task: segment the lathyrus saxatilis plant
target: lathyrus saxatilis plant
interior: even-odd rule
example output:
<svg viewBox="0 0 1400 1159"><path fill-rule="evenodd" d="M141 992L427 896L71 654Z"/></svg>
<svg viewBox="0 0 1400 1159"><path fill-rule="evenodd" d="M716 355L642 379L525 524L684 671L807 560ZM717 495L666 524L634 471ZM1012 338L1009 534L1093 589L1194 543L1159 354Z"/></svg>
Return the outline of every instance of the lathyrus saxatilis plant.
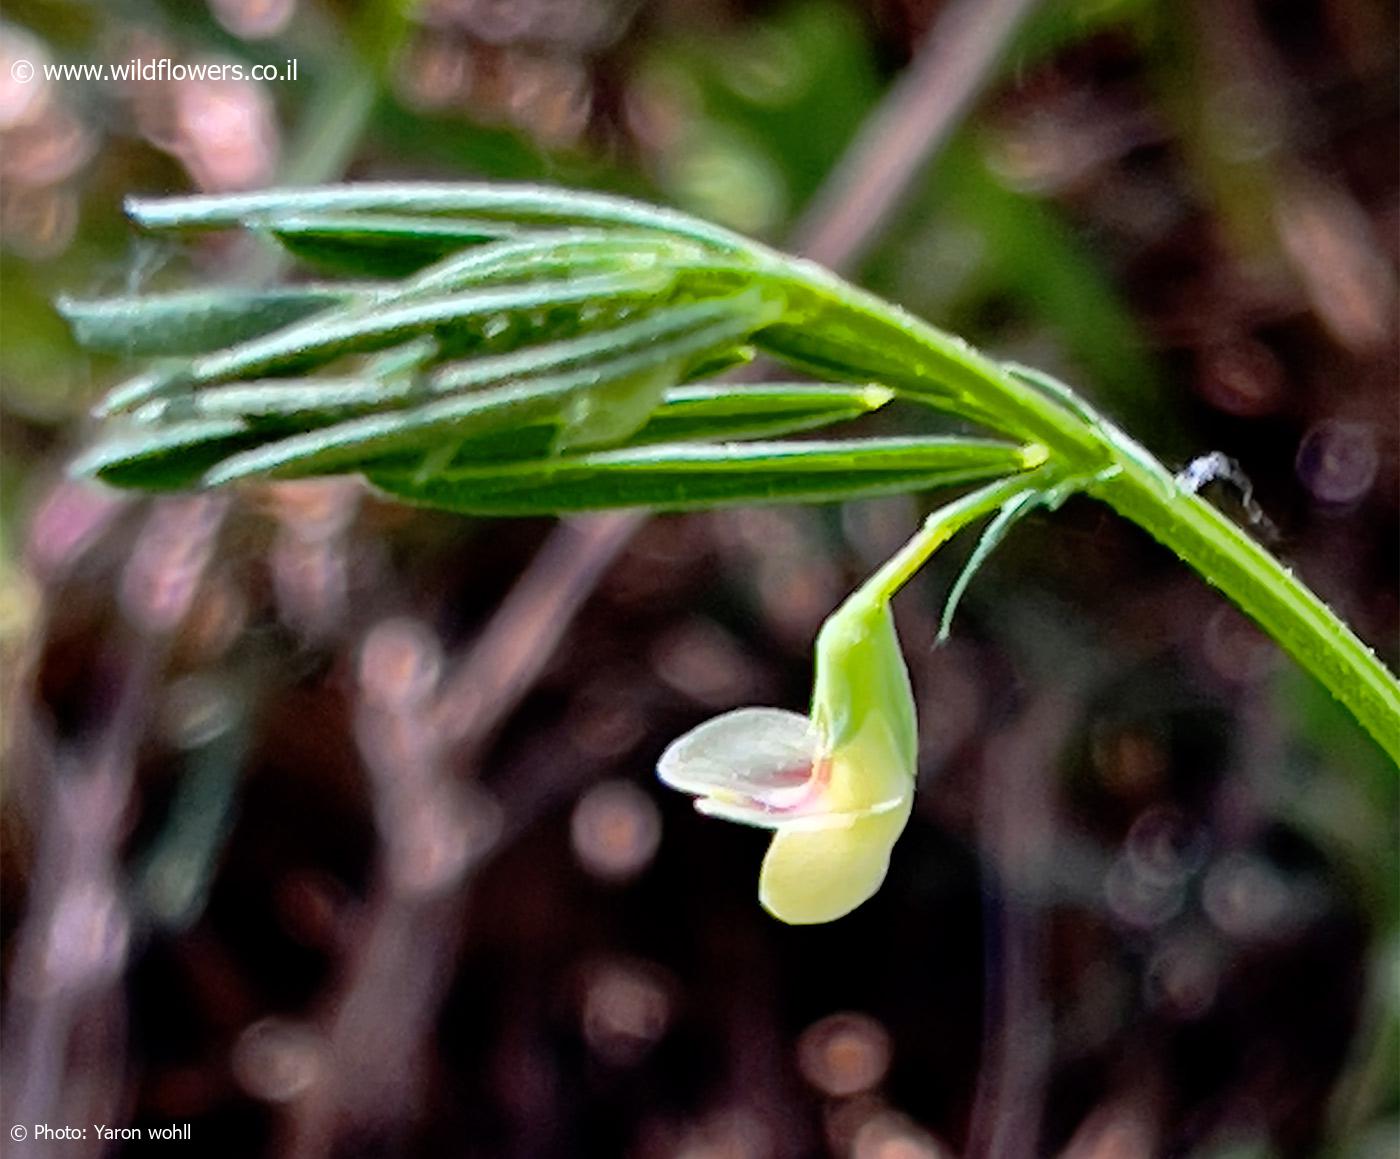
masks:
<svg viewBox="0 0 1400 1159"><path fill-rule="evenodd" d="M912 700L889 613L889 598L941 541L978 517L991 516L948 610L976 567L1021 515L1082 491L1138 523L1225 592L1345 704L1390 756L1400 762L1400 686L1372 652L1284 566L1058 380L995 360L822 269L685 215L605 196L530 187L404 184L304 189L130 203L137 224L157 232L241 228L267 236L322 277L275 288L216 288L60 304L85 345L158 360L103 401L101 435L75 467L114 485L151 490L209 487L241 481L353 472L403 501L481 515L550 514L629 506L676 510L758 502L812 502L976 484L981 488L935 511L918 535L833 615L818 638L811 716L749 709L717 719L676 742L661 761L662 779L699 797L701 811L775 829L759 888L767 908L790 922L824 921L847 912L877 889L913 798L915 734ZM992 436L793 438L895 403L934 407ZM759 353L819 381L737 384L718 376Z"/></svg>

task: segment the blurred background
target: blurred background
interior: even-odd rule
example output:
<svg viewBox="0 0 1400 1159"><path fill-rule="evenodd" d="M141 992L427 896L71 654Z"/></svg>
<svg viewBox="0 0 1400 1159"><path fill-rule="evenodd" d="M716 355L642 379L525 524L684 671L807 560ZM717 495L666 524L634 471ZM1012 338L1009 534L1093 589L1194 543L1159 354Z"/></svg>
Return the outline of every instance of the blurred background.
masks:
<svg viewBox="0 0 1400 1159"><path fill-rule="evenodd" d="M854 142L841 206L860 233L867 177L882 159L929 151L850 275L991 351L1061 373L1177 468L1212 450L1235 457L1253 484L1258 533L1396 666L1400 538L1397 534L1397 12L1381 0L781 0L116 0L7 0L0 31L0 596L4 1125L88 1126L86 1141L6 1143L6 1155L140 1154L141 1144L99 1142L91 1125L190 1128L162 1153L208 1156L615 1156L680 1159L1395 1155L1400 1152L1400 958L1396 771L1352 721L1220 598L1132 527L1085 500L1022 525L973 586L948 645L932 647L940 601L968 544L954 543L901 598L898 613L922 716L921 794L881 894L831 927L782 927L755 900L765 835L702 819L652 777L664 744L711 714L742 704L804 705L819 622L917 523L918 499L649 519L485 522L402 509L342 479L146 501L66 479L93 400L132 369L74 348L52 298L279 276L276 260L239 236L181 245L138 237L121 218L122 196L359 178L521 179L619 191L682 207L782 245ZM135 61L267 65L278 79L60 78L43 66ZM941 45L971 45L931 72L934 100L895 131L867 120L901 69ZM1244 521L1252 509L1228 482L1210 494Z"/></svg>

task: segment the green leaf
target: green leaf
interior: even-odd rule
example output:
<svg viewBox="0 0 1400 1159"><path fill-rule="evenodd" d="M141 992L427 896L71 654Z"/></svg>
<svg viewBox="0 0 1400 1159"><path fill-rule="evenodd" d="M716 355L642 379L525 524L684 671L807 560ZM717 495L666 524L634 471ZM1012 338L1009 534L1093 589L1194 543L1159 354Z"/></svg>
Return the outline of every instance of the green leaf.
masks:
<svg viewBox="0 0 1400 1159"><path fill-rule="evenodd" d="M608 331L442 368L431 380L420 372L433 353L431 342L408 343L368 362L358 376L273 379L209 386L171 398L149 400L134 411L130 424L95 447L75 468L119 485L159 489L200 485L268 471L298 474L350 470L390 453L408 458L416 467L435 455L462 458L534 457L591 439L619 441L647 422L660 392L767 320L779 306L754 289L738 295L672 307ZM884 401L884 392L846 388L779 387L730 389L694 388L676 393L646 437L733 437L798 430L853 415ZM606 422L592 425L575 400L617 392L601 409Z"/></svg>
<svg viewBox="0 0 1400 1159"><path fill-rule="evenodd" d="M749 245L742 237L684 214L612 196L530 185L389 183L260 191L252 193L153 200L128 199L126 212L143 227L154 230L223 228L249 226L275 229L278 222L327 214L431 215L538 225L598 224L659 231L696 241L722 251L743 252Z"/></svg>
<svg viewBox="0 0 1400 1159"><path fill-rule="evenodd" d="M276 219L275 223L264 227L289 253L303 260L328 269L381 277L394 277L415 273L425 266L464 249L516 236L518 231L504 223L396 215L364 215L327 213Z"/></svg>
<svg viewBox="0 0 1400 1159"><path fill-rule="evenodd" d="M953 620L961 601L972 581L997 547L1002 543L1014 525L1038 506L1045 506L1045 492L1029 489L1006 501L990 522L949 590L941 616L937 639L939 643L946 641L950 634Z"/></svg>
<svg viewBox="0 0 1400 1159"><path fill-rule="evenodd" d="M854 419L885 405L893 396L883 388L776 383L753 386L678 386L666 391L644 425L625 440L625 446L639 446L682 441L688 442L768 438L797 433ZM547 458L558 449L558 423L549 421L517 425L485 436L470 437L462 441L448 464L440 466L440 470ZM370 466L375 470L420 473L423 460L421 454L380 459Z"/></svg>
<svg viewBox="0 0 1400 1159"><path fill-rule="evenodd" d="M103 413L111 414L191 386L312 369L346 355L380 350L428 333L460 349L471 347L490 349L495 338L518 340L521 334L537 338L578 329L580 310L605 304L617 307L634 306L669 289L672 281L666 273L647 271L629 276L616 275L432 296L388 306L348 310L316 317L176 367L153 371L117 387L104 403Z"/></svg>
<svg viewBox="0 0 1400 1159"><path fill-rule="evenodd" d="M88 449L70 465L70 474L95 477L114 486L155 491L183 490L199 486L206 472L221 461L258 444L264 438L239 419L228 418L180 422L154 428L140 427L120 429Z"/></svg>
<svg viewBox="0 0 1400 1159"><path fill-rule="evenodd" d="M842 385L791 383L766 383L751 385L708 385L676 387L667 392L662 404L629 442L635 444L768 437L790 434L853 419L885 406L893 397L892 392L877 386L853 387Z"/></svg>
<svg viewBox="0 0 1400 1159"><path fill-rule="evenodd" d="M627 448L667 442L691 442L772 438L855 419L888 403L893 394L875 385L856 390L847 386L814 386L806 384L766 384L759 386L674 386L663 394L647 419L626 438ZM559 426L545 426L464 442L444 470L507 458L536 459L585 445L560 436ZM528 442L514 437L526 434L534 435Z"/></svg>
<svg viewBox="0 0 1400 1159"><path fill-rule="evenodd" d="M447 292L496 283L572 278L587 273L618 273L659 267L682 269L716 259L700 246L667 236L634 231L569 229L525 232L515 238L448 256L405 280L386 300L406 299L433 292Z"/></svg>
<svg viewBox="0 0 1400 1159"><path fill-rule="evenodd" d="M312 380L316 385L250 383L206 390L195 398L206 405L216 393L229 405L229 413L120 430L94 446L72 465L73 473L95 476L115 486L154 490L176 490L203 485L206 475L225 459L267 443L268 433L260 422L306 422L326 414L314 396L327 393L378 404L383 387L375 382ZM688 440L738 439L786 435L856 418L887 403L890 393L879 388L797 384L772 384L740 387L684 386L668 389L646 423L626 441L633 446ZM450 462L453 467L547 458L557 445L559 422L544 420L514 424L485 434L461 439ZM377 470L416 473L424 461L425 451L374 459L366 464ZM293 413L290 397L306 397L306 411ZM273 397L263 413L259 402Z"/></svg>
<svg viewBox="0 0 1400 1159"><path fill-rule="evenodd" d="M327 308L343 305L371 293L376 287L369 284L342 283L338 285L312 284L256 290L230 288L88 300L60 298L56 307L70 325L78 343L91 349L146 356L199 354L257 337L291 324Z"/></svg>
<svg viewBox="0 0 1400 1159"><path fill-rule="evenodd" d="M428 397L421 380L410 374L391 373L379 376L367 371L361 375L260 379L202 388L191 394L149 401L131 413L135 421L150 426L199 418L244 419L251 425L284 430L326 425L368 413L382 411Z"/></svg>
<svg viewBox="0 0 1400 1159"><path fill-rule="evenodd" d="M630 427L606 426L608 438L623 438L644 421L665 385L682 379L689 363L740 339L753 322L749 313L732 311L685 330L664 341L657 340L610 360L591 362L551 376L530 375L493 388L445 397L420 405L377 413L282 438L239 454L209 471L203 482L212 485L259 474L316 474L359 469L366 461L393 453L435 455L465 438L508 429L521 423L556 422L574 441L599 435L599 428L588 427L588 411L580 411L576 400L616 389L610 400L626 414ZM633 408L625 406L628 389L644 394L644 405Z"/></svg>
<svg viewBox="0 0 1400 1159"><path fill-rule="evenodd" d="M712 335L715 346L742 338L773 315L778 306L754 290L737 295L662 309L635 322L575 338L537 344L510 353L445 364L425 376L418 373L434 355L434 349L412 349L412 343L379 356L356 375L261 379L203 387L190 393L148 401L133 412L133 417L144 423L202 418L243 418L257 424L286 427L322 426L362 414L428 401L437 396L596 365L606 374L606 364L625 355L650 351L657 363L673 357L672 341L688 333L723 323ZM701 366L714 365L707 347Z"/></svg>
<svg viewBox="0 0 1400 1159"><path fill-rule="evenodd" d="M507 353L446 364L431 372L429 389L439 393L476 389L493 383L553 373L651 350L662 358L669 342L690 330L722 322L736 343L781 314L782 302L756 287L738 294L661 308L635 321L557 341L530 345ZM732 352L732 347L716 337L716 341L697 358L690 370L709 365Z"/></svg>
<svg viewBox="0 0 1400 1159"><path fill-rule="evenodd" d="M549 332L550 324L539 315L564 306L571 324L582 303L630 301L655 295L670 287L670 276L650 274L635 277L607 276L433 296L389 306L346 312L328 319L314 319L194 362L184 378L192 384L225 381L245 375L326 363L345 354L379 350L420 334L452 335L470 345L487 345L494 327L522 323Z"/></svg>
<svg viewBox="0 0 1400 1159"><path fill-rule="evenodd" d="M663 364L597 384L589 389L571 393L560 412L560 424L554 447L556 451L605 446L620 442L639 429L659 403L666 389L684 376L680 366Z"/></svg>
<svg viewBox="0 0 1400 1159"><path fill-rule="evenodd" d="M1027 464L1020 446L987 440L898 438L888 439L721 444L678 444L595 452L497 468L455 469L424 478L409 472L370 469L368 477L373 484L405 501L467 513L494 515L536 515L639 506L675 511L741 503L820 502L954 485L1020 471Z"/></svg>

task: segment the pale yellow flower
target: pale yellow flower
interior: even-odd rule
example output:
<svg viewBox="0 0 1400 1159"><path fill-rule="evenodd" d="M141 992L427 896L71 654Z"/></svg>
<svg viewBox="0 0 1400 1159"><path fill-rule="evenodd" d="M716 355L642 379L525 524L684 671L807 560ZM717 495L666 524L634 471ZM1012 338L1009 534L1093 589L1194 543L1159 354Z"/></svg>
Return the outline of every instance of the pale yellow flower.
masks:
<svg viewBox="0 0 1400 1159"><path fill-rule="evenodd" d="M885 878L892 847L908 821L912 805L917 744L912 693L886 601L853 598L828 621L817 641L815 681L811 716L770 708L744 708L712 719L671 743L658 764L659 777L670 786L697 795L696 808L704 814L775 830L758 882L760 902L775 916L794 925L826 922L845 915L873 895Z"/></svg>

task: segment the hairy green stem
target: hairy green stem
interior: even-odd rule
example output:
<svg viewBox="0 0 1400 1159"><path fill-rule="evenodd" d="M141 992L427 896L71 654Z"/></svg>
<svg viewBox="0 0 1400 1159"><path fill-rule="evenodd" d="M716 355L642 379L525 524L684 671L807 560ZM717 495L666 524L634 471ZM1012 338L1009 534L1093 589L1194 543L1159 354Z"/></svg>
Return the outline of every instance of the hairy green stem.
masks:
<svg viewBox="0 0 1400 1159"><path fill-rule="evenodd" d="M904 345L912 339L927 351L925 374L931 391L964 390L1003 430L1045 445L1061 479L1084 479L1082 488L1146 530L1241 608L1345 706L1400 767L1400 682L1338 616L1262 546L1198 495L1177 485L1172 475L1149 452L1063 386L1044 376L1025 374L981 354L962 341L808 263L782 259L786 274L858 314L874 333L883 328ZM918 382L902 385L902 392L919 391Z"/></svg>
<svg viewBox="0 0 1400 1159"><path fill-rule="evenodd" d="M1226 516L1198 495L1180 491L1168 497L1133 463L1118 474L1091 485L1090 493L1145 529L1231 599L1351 711L1393 761L1400 765L1400 685L1368 646L1289 570Z"/></svg>

